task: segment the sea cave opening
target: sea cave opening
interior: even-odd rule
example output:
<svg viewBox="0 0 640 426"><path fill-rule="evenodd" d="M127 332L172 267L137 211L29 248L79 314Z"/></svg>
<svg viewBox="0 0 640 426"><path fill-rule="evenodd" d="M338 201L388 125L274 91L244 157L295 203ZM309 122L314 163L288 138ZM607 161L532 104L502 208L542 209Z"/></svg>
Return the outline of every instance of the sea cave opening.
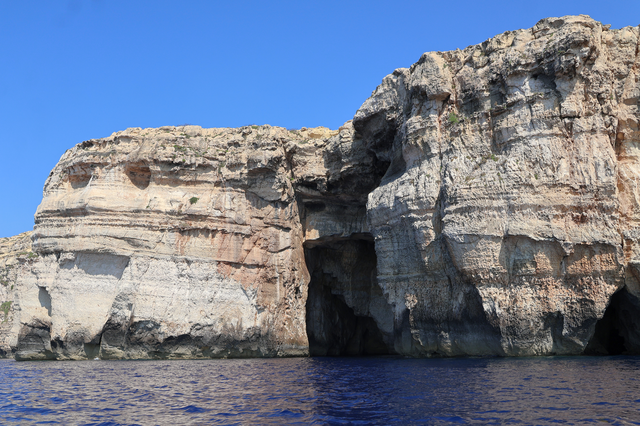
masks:
<svg viewBox="0 0 640 426"><path fill-rule="evenodd" d="M306 326L311 356L353 356L394 354L393 346L380 327L392 322L391 311L376 280L376 267L377 261L373 239L368 233L352 238L313 243L305 248L305 256L310 279L306 309Z"/></svg>
<svg viewBox="0 0 640 426"><path fill-rule="evenodd" d="M640 353L640 342L637 329L640 324L640 320L636 313L638 310L638 300L628 292L625 287L617 292L612 296L603 316L596 324L595 331L584 352L587 355L628 355Z"/></svg>

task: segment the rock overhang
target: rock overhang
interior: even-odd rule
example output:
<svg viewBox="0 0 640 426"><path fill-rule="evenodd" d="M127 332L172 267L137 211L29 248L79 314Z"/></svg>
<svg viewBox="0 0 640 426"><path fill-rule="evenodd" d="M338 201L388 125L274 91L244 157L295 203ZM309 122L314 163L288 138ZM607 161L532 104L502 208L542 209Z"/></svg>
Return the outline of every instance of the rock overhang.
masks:
<svg viewBox="0 0 640 426"><path fill-rule="evenodd" d="M616 301L617 311L638 305L639 285L633 267L637 262L637 177L638 109L638 27L613 30L583 15L541 20L534 28L508 32L463 50L424 53L416 64L390 73L346 125L335 131L323 128L292 130L268 126L248 126L237 129L204 129L194 126L131 129L77 145L64 155L45 184L45 196L36 216L34 247L48 266L24 268L24 324L28 332L30 314L38 337L45 319L29 311L27 293L40 286L53 291L51 340L63 342L51 352L62 358L87 356L83 345L96 345L96 333L74 333L72 316L55 311L55 292L72 298L75 291L61 271L59 253L102 253L130 258L127 268L105 300L111 340L105 341L104 351L118 357L297 356L308 352L305 306L311 278L304 252L371 235L376 254L374 287L387 307L368 312L394 352L416 356L577 354L585 352L613 296L624 289L624 302ZM635 350L634 319L626 323L605 319L618 328L630 351ZM238 303L213 315L228 297ZM338 286L343 300L352 300L343 283ZM144 271L156 267L164 279ZM175 295L176 303L166 300L164 292ZM65 349L65 336L75 336Z"/></svg>

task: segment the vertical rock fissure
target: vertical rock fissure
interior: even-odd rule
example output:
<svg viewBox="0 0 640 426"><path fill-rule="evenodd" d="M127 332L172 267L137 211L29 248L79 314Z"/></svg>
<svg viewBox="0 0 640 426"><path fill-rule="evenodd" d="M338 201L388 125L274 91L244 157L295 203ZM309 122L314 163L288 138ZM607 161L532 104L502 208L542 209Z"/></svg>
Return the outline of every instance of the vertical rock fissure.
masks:
<svg viewBox="0 0 640 426"><path fill-rule="evenodd" d="M305 248L305 257L311 278L306 306L306 324L309 341L309 351L311 356L345 356L380 355L393 353L375 319L375 311L386 304L376 280L376 256L373 241L365 239L340 239Z"/></svg>

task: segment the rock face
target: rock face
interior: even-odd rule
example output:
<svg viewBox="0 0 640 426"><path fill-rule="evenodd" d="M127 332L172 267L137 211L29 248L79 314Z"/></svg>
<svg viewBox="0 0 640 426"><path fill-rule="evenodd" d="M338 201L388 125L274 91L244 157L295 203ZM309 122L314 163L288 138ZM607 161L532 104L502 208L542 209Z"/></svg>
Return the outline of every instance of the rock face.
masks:
<svg viewBox="0 0 640 426"><path fill-rule="evenodd" d="M36 214L32 246L42 257L22 280L17 302L24 313L17 354L17 358L118 358L305 355L307 350L304 309L308 280L301 241L302 233L283 142L290 133L278 128L208 129L193 127L126 130L105 139L84 142L65 153L45 184L44 198ZM49 334L46 340L33 335Z"/></svg>
<svg viewBox="0 0 640 426"><path fill-rule="evenodd" d="M17 344L17 334L12 331L17 324L15 300L16 292L15 286L17 277L21 269L30 267L34 259L38 258L38 255L32 251L31 244L31 232L27 232L13 237L5 238L0 238L0 358L5 357L12 356Z"/></svg>
<svg viewBox="0 0 640 426"><path fill-rule="evenodd" d="M638 258L638 132L640 85L638 81L638 27L612 31L585 16L544 19L531 29L507 33L461 51L425 54L409 69L400 69L389 75L356 114L353 123L357 133L392 164L379 186L369 196L367 211L378 257L378 281L394 310L397 329L408 335L396 339L396 351L416 355L530 355L583 353L615 292L625 301L616 329L628 350L637 351L638 285L634 268ZM605 342L592 344L608 351Z"/></svg>
<svg viewBox="0 0 640 426"><path fill-rule="evenodd" d="M24 359L141 358L390 354L418 356L594 354L640 353L640 194L638 189L640 136L639 27L612 30L585 16L543 19L532 29L509 32L464 50L425 53L411 68L394 70L359 109L354 118L337 131L321 128L292 131L270 126L249 126L238 129L205 129L195 126L129 129L106 138L83 142L65 153L45 184L43 201L36 214L32 255L25 236L12 248L0 241L1 262L20 266L10 270L0 294L9 303L6 326L0 329L0 351Z"/></svg>

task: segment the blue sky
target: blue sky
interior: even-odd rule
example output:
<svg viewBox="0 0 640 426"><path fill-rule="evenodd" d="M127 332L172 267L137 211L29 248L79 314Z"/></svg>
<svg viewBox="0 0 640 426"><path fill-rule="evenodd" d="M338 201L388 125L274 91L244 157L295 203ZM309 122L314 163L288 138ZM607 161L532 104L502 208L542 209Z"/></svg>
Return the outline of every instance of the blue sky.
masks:
<svg viewBox="0 0 640 426"><path fill-rule="evenodd" d="M540 18L584 13L615 28L640 25L640 0L602 1L439 1L229 1L33 0L0 2L0 142L3 162L0 167L0 238L30 230L46 177L65 150L84 140L106 136L129 127L195 124L205 127L234 127L252 124L269 124L292 128L323 126L335 128L350 119L383 78L396 68L411 66L424 51L450 50L476 44L504 31L532 27Z"/></svg>

